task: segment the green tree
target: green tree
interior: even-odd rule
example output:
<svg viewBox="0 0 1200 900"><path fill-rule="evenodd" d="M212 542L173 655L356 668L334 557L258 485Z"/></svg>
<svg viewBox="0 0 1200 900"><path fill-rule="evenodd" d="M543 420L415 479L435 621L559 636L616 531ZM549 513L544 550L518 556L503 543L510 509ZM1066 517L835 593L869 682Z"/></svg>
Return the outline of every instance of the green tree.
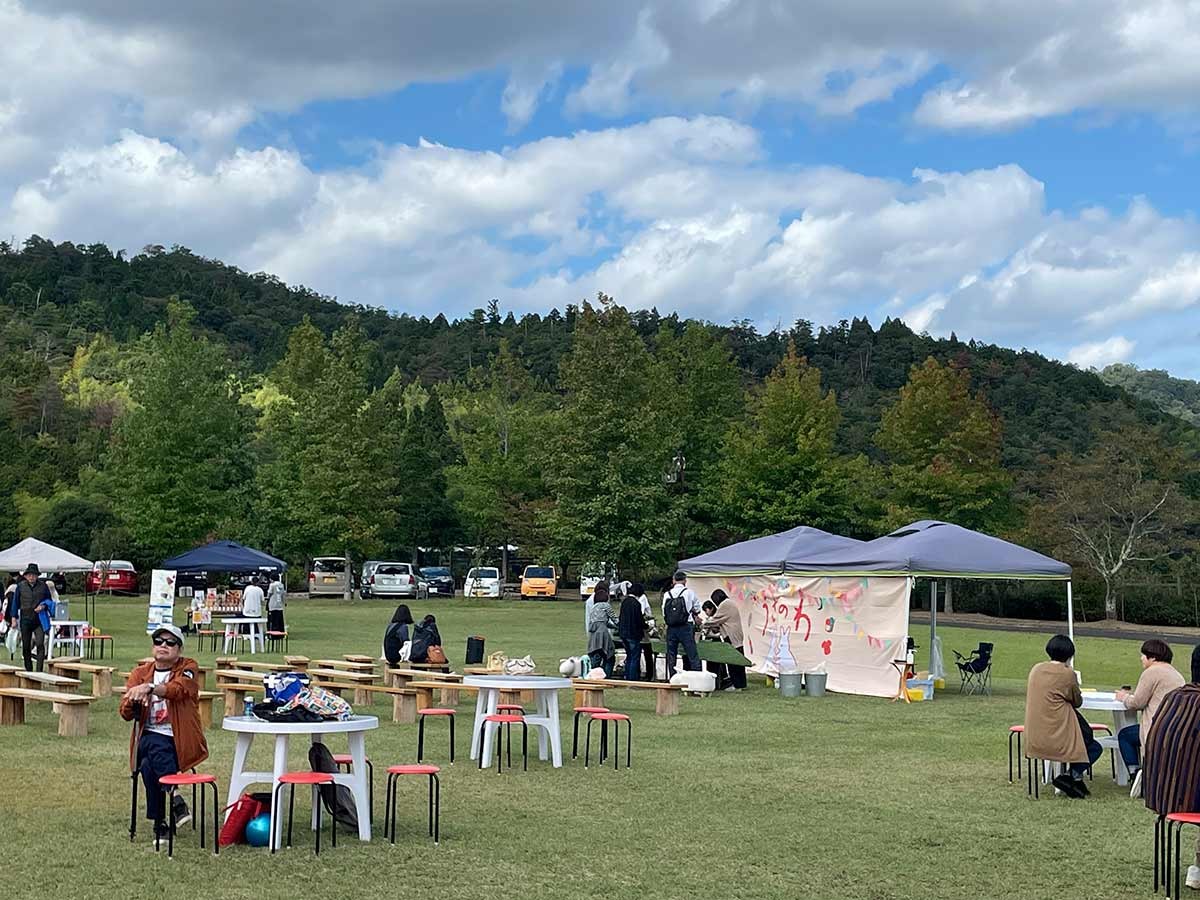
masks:
<svg viewBox="0 0 1200 900"><path fill-rule="evenodd" d="M528 553L544 543L538 532L535 513L546 506L538 462L548 402L507 340L501 340L497 353L490 359L487 371L473 370L466 386L453 397L452 433L462 452L462 461L448 472L451 496L468 539L479 549L515 543ZM502 575L507 580L508 552L501 551Z"/></svg>
<svg viewBox="0 0 1200 900"><path fill-rule="evenodd" d="M672 422L670 387L632 326L628 312L602 295L599 310L587 305L576 314L573 348L561 365L560 384L563 394L549 430L543 473L554 502L543 517L552 549L559 561L611 561L628 570L666 562L677 549L683 509L668 493L663 475L677 448L677 434L686 424Z"/></svg>
<svg viewBox="0 0 1200 900"><path fill-rule="evenodd" d="M922 365L914 365L896 403L884 412L875 443L888 456L890 489L885 524L889 529L916 519L943 519L972 529L997 530L1011 521L1011 481L1000 465L1001 423L986 401L970 392L970 375L966 370L928 358Z"/></svg>
<svg viewBox="0 0 1200 900"><path fill-rule="evenodd" d="M133 408L118 422L107 468L115 509L135 541L142 559L152 562L181 551L215 533L221 524L235 518L253 466L247 417L238 397L223 350L195 332L192 307L173 301L168 325L158 325L150 339L148 361L130 385Z"/></svg>
<svg viewBox="0 0 1200 900"><path fill-rule="evenodd" d="M791 343L785 357L767 377L764 386L749 398L749 420L730 427L724 439L717 475L710 489L721 521L738 536L759 536L806 524L839 533L856 533L865 530L863 506L870 498L864 486L870 475L865 458L841 459L835 454L835 440L841 416L833 393L822 389L820 372L810 366Z"/></svg>

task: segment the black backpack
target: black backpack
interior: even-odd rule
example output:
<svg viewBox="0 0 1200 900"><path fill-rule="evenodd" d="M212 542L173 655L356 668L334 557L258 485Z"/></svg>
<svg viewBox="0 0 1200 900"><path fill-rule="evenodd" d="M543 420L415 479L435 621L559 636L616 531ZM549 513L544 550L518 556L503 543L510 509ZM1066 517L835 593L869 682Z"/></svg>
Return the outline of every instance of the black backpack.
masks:
<svg viewBox="0 0 1200 900"><path fill-rule="evenodd" d="M345 785L326 785L319 786L322 801L327 811L334 815L338 823L354 831L358 829L356 805L352 791ZM330 751L323 743L318 742L311 745L309 752L309 760L312 771L336 774L339 770Z"/></svg>
<svg viewBox="0 0 1200 900"><path fill-rule="evenodd" d="M689 619L689 613L685 590L678 595L668 592L664 610L664 622L669 627L674 627L686 625Z"/></svg>

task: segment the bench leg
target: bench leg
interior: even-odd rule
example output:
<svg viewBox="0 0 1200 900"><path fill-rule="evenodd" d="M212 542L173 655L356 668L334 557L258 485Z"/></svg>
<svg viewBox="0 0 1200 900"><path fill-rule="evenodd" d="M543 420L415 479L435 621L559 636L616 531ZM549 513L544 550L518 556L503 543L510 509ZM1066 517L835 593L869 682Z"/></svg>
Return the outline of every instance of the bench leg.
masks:
<svg viewBox="0 0 1200 900"><path fill-rule="evenodd" d="M99 699L107 698L112 695L113 681L113 673L108 670L93 673L93 696Z"/></svg>
<svg viewBox="0 0 1200 900"><path fill-rule="evenodd" d="M416 692L416 706L417 710L428 708L432 706L432 689L428 688L415 688Z"/></svg>
<svg viewBox="0 0 1200 900"><path fill-rule="evenodd" d="M88 704L64 704L61 709L58 732L61 737L83 737L88 735Z"/></svg>
<svg viewBox="0 0 1200 900"><path fill-rule="evenodd" d="M417 701L415 695L394 695L393 702L393 721L402 724L411 724L416 722L417 716Z"/></svg>
<svg viewBox="0 0 1200 900"><path fill-rule="evenodd" d="M677 690L666 690L660 689L655 691L657 695L656 702L656 715L661 716L674 716L679 714L680 708L680 697L681 691Z"/></svg>
<svg viewBox="0 0 1200 900"><path fill-rule="evenodd" d="M16 725L25 723L25 706L23 697L0 697L0 725Z"/></svg>
<svg viewBox="0 0 1200 900"><path fill-rule="evenodd" d="M605 706L604 699L604 691L603 687L595 688L585 687L576 689L576 706L582 706L601 707Z"/></svg>
<svg viewBox="0 0 1200 900"><path fill-rule="evenodd" d="M356 706L367 706L371 705L372 696L370 691L355 687L353 704Z"/></svg>
<svg viewBox="0 0 1200 900"><path fill-rule="evenodd" d="M460 701L460 690L456 687L442 688L440 694L440 701L444 707L454 708L458 706Z"/></svg>
<svg viewBox="0 0 1200 900"><path fill-rule="evenodd" d="M203 697L199 699L199 712L201 724L204 730L211 730L213 727L213 698L210 697L206 698Z"/></svg>

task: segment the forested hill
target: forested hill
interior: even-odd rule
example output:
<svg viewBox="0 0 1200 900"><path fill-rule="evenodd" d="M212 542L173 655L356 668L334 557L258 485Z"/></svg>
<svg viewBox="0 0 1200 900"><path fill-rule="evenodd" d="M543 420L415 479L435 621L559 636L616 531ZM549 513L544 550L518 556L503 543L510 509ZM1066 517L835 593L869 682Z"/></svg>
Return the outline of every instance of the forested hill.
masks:
<svg viewBox="0 0 1200 900"><path fill-rule="evenodd" d="M868 538L915 519L937 518L1015 538L1080 567L1080 600L1120 614L1119 587L1134 569L1089 556L1135 521L1154 525L1136 547L1140 579L1178 578L1196 537L1200 431L1181 419L1099 376L1026 351L916 334L898 320L792 324L763 335L747 322L711 324L637 309L639 297L580 298L580 305L517 318L485 293L471 316L451 321L354 306L174 248L148 247L134 256L33 237L18 249L0 242L0 459L0 542L32 533L94 558L129 557L147 566L215 535L248 541L295 562L322 552L419 557L425 548L520 546L523 553L565 566L605 559L655 578L674 560L734 540L805 524ZM1180 587L1164 609L1157 590L1139 616L1173 622L1193 606Z"/></svg>
<svg viewBox="0 0 1200 900"><path fill-rule="evenodd" d="M1153 404L1163 411L1196 426L1200 426L1200 382L1174 377L1162 370L1143 370L1131 364L1113 364L1100 371L1100 377L1108 384L1119 387Z"/></svg>
<svg viewBox="0 0 1200 900"><path fill-rule="evenodd" d="M228 346L230 359L250 372L265 372L284 355L290 330L307 316L327 336L355 315L375 346L370 361L370 380L380 384L394 369L426 385L465 377L472 366L484 365L505 338L534 376L553 388L562 356L569 350L578 307L516 317L485 298L470 317L449 321L442 314L432 319L343 303L262 273L252 275L181 248L148 247L131 259L102 245L56 244L34 236L19 250L0 242L0 291L4 312L5 381L15 392L6 412L17 435L40 431L46 403L55 406L59 368L95 334L109 334L119 342L130 342L165 319L168 298L175 296L195 307L199 326ZM1004 466L1017 470L1032 465L1040 454L1087 450L1094 423L1092 406L1117 401L1137 407L1139 402L1098 376L1030 352L915 334L899 320L886 321L876 330L864 318L818 327L801 319L788 329L760 335L748 322L714 325L749 383L762 379L781 359L790 340L822 374L823 384L834 389L844 412L840 441L845 452L869 452L881 410L905 382L912 365L930 356L967 367L973 382L1005 421ZM686 323L677 316L639 309L631 314L638 333L652 344L663 327L679 334ZM1153 402L1140 405L1138 415L1146 421L1163 421ZM618 297L617 301L636 308L637 297Z"/></svg>

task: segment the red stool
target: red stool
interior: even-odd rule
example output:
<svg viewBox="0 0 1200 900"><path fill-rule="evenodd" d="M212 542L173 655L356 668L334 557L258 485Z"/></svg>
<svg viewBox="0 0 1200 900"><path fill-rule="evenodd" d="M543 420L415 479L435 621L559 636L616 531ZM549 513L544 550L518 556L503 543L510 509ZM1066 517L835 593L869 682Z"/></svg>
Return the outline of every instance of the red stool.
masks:
<svg viewBox="0 0 1200 900"><path fill-rule="evenodd" d="M428 775L429 799L428 830L436 846L440 840L440 792L439 767L432 765L399 765L389 767L385 801L385 813L384 832L390 836L391 843L395 844L397 786L400 778L407 775Z"/></svg>
<svg viewBox="0 0 1200 900"><path fill-rule="evenodd" d="M579 719L580 716L585 714L590 716L599 713L606 713L610 711L607 707L589 707L575 707L574 713L572 752L572 759L577 759L577 750ZM602 723L602 739L606 739L606 733L607 725Z"/></svg>
<svg viewBox="0 0 1200 900"><path fill-rule="evenodd" d="M1164 815L1160 815L1156 821L1154 847L1155 856L1154 871L1154 889L1157 894L1160 883L1160 861L1161 863L1161 882L1168 897L1180 898L1180 850L1183 826L1188 825L1200 826L1200 813L1171 813ZM1168 871L1173 834L1175 851L1174 895L1171 890L1171 880Z"/></svg>
<svg viewBox="0 0 1200 900"><path fill-rule="evenodd" d="M352 770L353 760L351 754L332 754L335 765L340 769L344 766L348 773ZM369 806L372 823L374 810L373 797L373 764L368 757L365 762L368 769L369 789Z"/></svg>
<svg viewBox="0 0 1200 900"><path fill-rule="evenodd" d="M1013 749L1013 738L1016 737L1016 753L1017 767L1016 771L1017 777L1021 777L1022 772L1021 759L1021 737L1025 730L1023 725L1014 725L1009 728L1008 746L1009 782L1013 784L1013 762L1014 758Z"/></svg>
<svg viewBox="0 0 1200 900"><path fill-rule="evenodd" d="M163 801L169 811L168 848L168 857L173 856L173 842L176 826L173 800L179 787L189 786L193 787L193 807L196 801L195 794L199 786L200 847L205 849L205 829L206 815L204 786L211 786L213 795L213 825L214 833L213 842L214 854L219 854L218 811L220 810L216 779L213 775L197 774L193 772L162 776L158 779L163 791ZM155 850L159 850L159 839L156 827ZM196 829L195 809L193 808L193 829Z"/></svg>
<svg viewBox="0 0 1200 900"><path fill-rule="evenodd" d="M522 715L524 714L524 710L523 706L515 704L498 704L497 709L497 713L513 713Z"/></svg>
<svg viewBox="0 0 1200 900"><path fill-rule="evenodd" d="M419 720L418 745L418 764L423 760L425 722L427 717L436 716L449 718L449 733L450 763L453 764L455 753L455 717L456 713L455 709L431 707L418 710Z"/></svg>
<svg viewBox="0 0 1200 900"><path fill-rule="evenodd" d="M522 728L522 745L523 771L527 771L528 755L527 756L528 744L527 739L528 735L527 724L522 715L502 714L486 715L484 721L485 730L488 723L495 723L497 727L496 743L495 749L497 761L497 774L501 772L501 762L503 754L499 745L501 726L506 727L508 767L512 769L511 746L511 725L520 724ZM481 746L478 761L478 768L482 768L483 751Z"/></svg>
<svg viewBox="0 0 1200 900"><path fill-rule="evenodd" d="M627 769L631 767L631 720L627 714L610 712L592 713L588 720L585 749L585 768L589 766L590 752L590 736L592 723L599 720L602 724L601 745L599 761L602 765L608 753L607 738L604 732L608 722L612 722L614 735L613 745L614 769L619 769L619 730L621 721L627 723Z"/></svg>
<svg viewBox="0 0 1200 900"><path fill-rule="evenodd" d="M321 802L318 795L318 788L322 785L331 785L335 784L333 775L325 772L290 772L282 775L273 793L272 804L276 819L280 815L279 796L284 786L290 785L287 839L286 847L290 848L292 843L292 824L294 808L295 785L311 785L313 789L313 802L316 818L315 854L320 855ZM336 816L331 815L331 832L332 844L336 849ZM272 854L276 852L274 832L269 839Z"/></svg>

